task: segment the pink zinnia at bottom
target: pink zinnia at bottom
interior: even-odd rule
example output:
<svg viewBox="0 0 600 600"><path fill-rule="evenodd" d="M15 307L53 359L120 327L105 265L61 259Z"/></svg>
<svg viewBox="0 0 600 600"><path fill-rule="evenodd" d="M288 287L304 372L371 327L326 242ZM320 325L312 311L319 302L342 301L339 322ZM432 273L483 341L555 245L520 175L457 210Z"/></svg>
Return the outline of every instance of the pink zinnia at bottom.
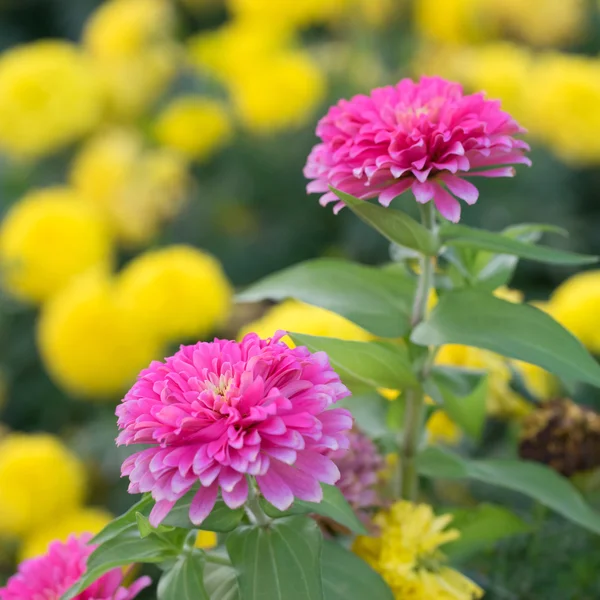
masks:
<svg viewBox="0 0 600 600"><path fill-rule="evenodd" d="M368 95L358 95L349 100L341 100L320 120L316 132L321 142L314 147L308 158L304 173L311 181L306 188L309 193L321 193L321 205L335 202L334 211L338 212L344 205L330 189L329 185L363 200L378 197L380 204L388 207L392 200L410 189L419 203L433 202L443 216L454 222L460 219L461 207L458 198L471 205L478 200L478 189L467 179L474 177L509 177L514 175L512 164L532 164L524 154L530 147L515 136L525 132L511 116L500 109L500 103L486 98L482 93L464 95L461 85L436 77L423 77L417 82L405 78L396 85L375 89Z"/></svg>
<svg viewBox="0 0 600 600"><path fill-rule="evenodd" d="M20 564L18 572L9 579L5 587L0 588L0 600L58 600L70 587L76 583L85 572L87 559L96 547L87 543L93 536L86 534L79 537L72 536L65 542L52 542L46 555L27 560ZM123 571L117 568L105 574L73 600L131 600L143 589L151 584L149 577L142 577L127 588L123 586Z"/></svg>
<svg viewBox="0 0 600 600"><path fill-rule="evenodd" d="M223 501L232 509L243 505L249 494L248 476L254 477L261 493L271 504L282 510L289 508L295 498L317 502L323 498L320 483L334 484L341 474L327 452L348 448L347 431L353 426L349 411L330 406L349 394L323 352L311 353L304 347L290 348L279 340L286 332L278 332L273 338L264 340L251 332L240 342L219 339L185 346L164 362L154 362L143 372L117 409L119 429L118 444L148 444L152 446L131 456L122 465L122 474L130 477L130 493L150 492L157 502L149 519L154 526L160 523L178 500L200 482L200 487L191 503L190 514L191 521L199 525L210 513L220 492Z"/></svg>

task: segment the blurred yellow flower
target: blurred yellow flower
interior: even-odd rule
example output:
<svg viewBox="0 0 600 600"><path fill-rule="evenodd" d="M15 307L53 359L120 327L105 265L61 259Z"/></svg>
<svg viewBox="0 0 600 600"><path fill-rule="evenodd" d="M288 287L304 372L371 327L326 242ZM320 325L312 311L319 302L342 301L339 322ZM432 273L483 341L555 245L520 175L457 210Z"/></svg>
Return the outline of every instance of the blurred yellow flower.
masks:
<svg viewBox="0 0 600 600"><path fill-rule="evenodd" d="M97 76L87 58L74 46L66 42L48 40L15 47L0 54L0 150L17 157L34 158L54 151L72 142L88 132L98 123L103 109L101 91L97 81Z"/></svg>
<svg viewBox="0 0 600 600"><path fill-rule="evenodd" d="M417 31L426 39L437 42L453 44L465 44L485 41L497 34L499 25L489 12L496 0L442 0L416 0L414 10L414 18Z"/></svg>
<svg viewBox="0 0 600 600"><path fill-rule="evenodd" d="M47 434L29 434L11 433L0 439L0 536L24 536L40 530L58 518L76 509L82 501L85 487L85 475L83 466L75 455L70 452L57 437Z"/></svg>
<svg viewBox="0 0 600 600"><path fill-rule="evenodd" d="M207 550L215 547L218 543L217 534L213 532L209 531L200 530L197 535L195 546L197 548L205 549Z"/></svg>
<svg viewBox="0 0 600 600"><path fill-rule="evenodd" d="M271 308L260 318L244 326L238 335L238 339L242 338L248 333L253 332L264 338L273 336L277 330L282 330L311 335L358 341L370 341L373 336L358 326L333 312L294 300L288 300ZM290 347L294 347L292 340L287 336L281 339Z"/></svg>
<svg viewBox="0 0 600 600"><path fill-rule="evenodd" d="M593 353L600 354L600 269L576 274L561 284L554 292L545 308L549 314L569 330Z"/></svg>
<svg viewBox="0 0 600 600"><path fill-rule="evenodd" d="M276 24L294 27L300 27L312 24L325 22L339 16L349 0L279 0L275 3L271 0L227 0L227 7L234 16L241 19L268 20Z"/></svg>
<svg viewBox="0 0 600 600"><path fill-rule="evenodd" d="M230 82L232 101L238 117L243 126L256 133L268 133L282 129L300 126L310 118L316 107L324 98L326 86L326 76L307 52L298 50L279 53L263 63L249 66L248 70Z"/></svg>
<svg viewBox="0 0 600 600"><path fill-rule="evenodd" d="M147 244L159 233L160 225L177 214L183 204L188 183L187 163L177 154L167 149L151 149L144 147L143 139L135 132L125 129L115 129L100 134L88 141L76 157L72 165L70 178L73 186L81 192L82 196L99 209L118 238L127 245L136 246Z"/></svg>
<svg viewBox="0 0 600 600"><path fill-rule="evenodd" d="M138 373L160 354L160 344L137 313L121 301L114 282L106 276L91 274L77 279L43 307L38 326L38 343L41 356L49 373L60 386L74 394L90 398L113 400L133 383Z"/></svg>
<svg viewBox="0 0 600 600"><path fill-rule="evenodd" d="M111 263L112 245L107 227L95 209L84 202L80 194L69 188L55 187L31 192L9 210L0 227L0 260L4 285L15 296L33 302L45 301L62 288L75 276L93 268L108 270Z"/></svg>
<svg viewBox="0 0 600 600"><path fill-rule="evenodd" d="M180 96L170 103L158 117L154 126L155 135L159 143L179 152L188 157L201 161L207 159L229 142L232 136L232 127L228 113L223 103L206 97L189 95L190 96Z"/></svg>
<svg viewBox="0 0 600 600"><path fill-rule="evenodd" d="M202 72L208 72L226 85L250 68L254 71L263 63L273 56L288 48L291 41L290 33L287 29L280 27L268 20L255 21L251 20L234 20L216 30L198 34L188 40L189 59L196 68Z"/></svg>
<svg viewBox="0 0 600 600"><path fill-rule="evenodd" d="M359 536L354 543L353 550L373 567L381 575L392 590L397 600L473 600L483 597L483 590L460 573L446 566L446 560L439 547L460 537L458 531L446 528L452 519L450 515L436 517L431 507L424 504L415 504L405 501L399 501L392 505L389 510L378 513L373 520L380 532L378 537Z"/></svg>
<svg viewBox="0 0 600 600"><path fill-rule="evenodd" d="M233 106L240 121L248 130L261 133L299 125L309 118L317 105L324 97L326 85L326 76L308 53L294 48L287 30L270 21L242 20L225 26L214 32L200 35L190 41L190 58L197 68L210 72L227 86L231 94Z"/></svg>
<svg viewBox="0 0 600 600"><path fill-rule="evenodd" d="M218 260L211 255L191 246L176 245L148 252L137 257L124 268L119 277L118 284L119 297L123 303L142 320L145 328L162 340L173 341L183 338L203 338L225 322L229 315L233 290Z"/></svg>
<svg viewBox="0 0 600 600"><path fill-rule="evenodd" d="M578 165L585 164L594 164L600 161L600 112L597 108L600 104L600 59L588 57L562 54L549 54L539 59L528 83L526 102L530 103L531 109L528 115L527 123L532 133L548 144L557 155L565 160Z"/></svg>
<svg viewBox="0 0 600 600"><path fill-rule="evenodd" d="M50 543L54 541L66 541L71 534L79 535L85 533L97 534L114 518L108 511L98 508L80 508L72 510L58 518L43 524L37 529L33 531L24 539L19 551L19 562L37 556L45 554Z"/></svg>
<svg viewBox="0 0 600 600"><path fill-rule="evenodd" d="M556 397L559 390L558 382L555 376L538 366L520 361L513 361L513 366L522 378L523 382L529 393L533 395L538 400L548 400Z"/></svg>
<svg viewBox="0 0 600 600"><path fill-rule="evenodd" d="M103 3L88 20L84 33L84 45L93 58L104 85L111 112L118 117L131 118L138 116L162 93L176 72L178 59L176 47L171 37L174 26L174 16L173 7L169 0L110 0Z"/></svg>
<svg viewBox="0 0 600 600"><path fill-rule="evenodd" d="M512 378L509 359L488 351L477 348L459 345L449 344L441 347L436 357L435 364L484 371L488 376L488 387L487 410L491 415L503 418L520 418L529 412L530 407L526 400L513 390L510 385Z"/></svg>

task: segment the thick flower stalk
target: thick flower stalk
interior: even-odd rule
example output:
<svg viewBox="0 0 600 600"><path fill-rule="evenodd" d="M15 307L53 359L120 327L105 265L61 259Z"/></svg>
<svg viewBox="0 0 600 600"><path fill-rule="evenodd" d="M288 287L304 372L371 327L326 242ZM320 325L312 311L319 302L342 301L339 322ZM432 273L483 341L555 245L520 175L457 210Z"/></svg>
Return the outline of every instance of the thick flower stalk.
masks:
<svg viewBox="0 0 600 600"><path fill-rule="evenodd" d="M0 600L52 600L60 598L66 591L78 581L85 572L87 560L96 547L88 544L92 535L84 534L78 538L72 535L66 543L56 542L51 544L46 555L24 561L19 567L18 572L9 579L5 587L0 588ZM124 574L120 568L115 568L102 576L84 591L74 597L74 600L133 600L141 590L149 586L151 582L148 577L141 577L128 587L123 584Z"/></svg>
<svg viewBox="0 0 600 600"><path fill-rule="evenodd" d="M349 446L347 431L352 427L352 417L346 409L328 407L350 394L330 365L324 352L311 354L305 347L290 348L280 341L285 332L281 331L266 341L253 334L246 335L241 342L218 340L185 346L164 362L154 362L142 373L117 410L119 429L118 444L150 444L148 448L129 457L122 466L122 474L130 477L130 493L150 492L156 501L149 520L155 527L162 521L177 501L199 483L199 487L191 504L190 519L198 525L210 514L220 491L223 501L232 509L256 498L247 476L254 477L262 496L281 511L289 508L295 498L316 502L322 499L321 483L334 484L340 477L339 470L326 453Z"/></svg>
<svg viewBox="0 0 600 600"><path fill-rule="evenodd" d="M460 220L461 207L457 198L474 205L478 198L478 189L466 178L477 177L511 177L514 173L513 164L531 164L524 152L530 148L525 142L514 137L524 131L511 116L501 110L499 102L486 99L483 93L464 95L460 85L435 77L423 77L417 83L405 78L396 85L373 90L369 96L359 95L334 105L317 126L317 135L322 141L313 148L304 170L305 176L312 180L307 187L308 192L323 193L319 201L323 206L335 201L334 211L338 212L345 204L328 188L331 186L361 199L378 198L380 204L387 207L395 197L410 189L419 203L424 204L432 201L443 216L453 222Z"/></svg>

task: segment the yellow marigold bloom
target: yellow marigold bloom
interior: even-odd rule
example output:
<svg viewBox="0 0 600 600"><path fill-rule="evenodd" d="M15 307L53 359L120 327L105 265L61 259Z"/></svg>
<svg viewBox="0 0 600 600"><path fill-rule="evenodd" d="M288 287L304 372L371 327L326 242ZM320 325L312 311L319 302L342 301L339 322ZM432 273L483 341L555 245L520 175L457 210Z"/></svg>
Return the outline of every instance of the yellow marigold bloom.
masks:
<svg viewBox="0 0 600 600"><path fill-rule="evenodd" d="M492 5L495 0L451 0L416 0L414 17L417 31L426 38L433 41L452 44L461 44L485 41L498 33L499 25L491 12Z"/></svg>
<svg viewBox="0 0 600 600"><path fill-rule="evenodd" d="M272 337L277 330L291 331L309 335L337 338L345 340L364 341L371 340L373 336L363 329L337 314L322 308L310 305L294 300L288 300L271 308L260 318L244 326L238 335L239 339L243 338L247 333L254 332L263 338ZM281 339L290 347L294 347L292 340L287 336Z"/></svg>
<svg viewBox="0 0 600 600"><path fill-rule="evenodd" d="M263 63L253 65L229 84L233 104L238 117L243 126L256 133L267 133L301 125L310 118L314 110L324 97L326 86L326 77L313 59L305 52L299 50L278 53Z"/></svg>
<svg viewBox="0 0 600 600"><path fill-rule="evenodd" d="M63 41L40 41L13 48L0 55L0 150L18 157L33 158L47 154L72 142L91 130L99 121L102 110L102 97L96 74L87 59L75 46Z"/></svg>
<svg viewBox="0 0 600 600"><path fill-rule="evenodd" d="M75 276L93 268L108 269L112 255L112 243L107 227L98 213L83 201L82 196L72 189L58 187L32 191L9 210L0 227L0 260L5 287L13 294L25 300L35 302L45 301L62 288Z"/></svg>
<svg viewBox="0 0 600 600"><path fill-rule="evenodd" d="M84 45L94 59L112 110L117 116L129 118L139 115L162 93L176 72L178 59L176 49L171 37L174 26L173 5L167 0L110 0L103 3L88 20L84 33Z"/></svg>
<svg viewBox="0 0 600 600"><path fill-rule="evenodd" d="M0 535L26 536L36 531L79 506L83 498L85 485L85 475L83 466L75 455L71 453L57 437L46 434L29 434L11 433L0 439Z"/></svg>
<svg viewBox="0 0 600 600"><path fill-rule="evenodd" d="M188 41L189 57L192 63L202 72L207 71L227 85L249 68L256 72L260 65L273 56L288 48L291 41L290 33L287 29L280 27L268 20L234 20L214 31L204 32L193 37Z"/></svg>
<svg viewBox="0 0 600 600"><path fill-rule="evenodd" d="M40 528L33 531L25 538L19 550L19 562L37 556L45 554L50 543L54 541L66 541L71 534L79 535L85 533L97 534L114 518L108 511L98 508L80 508L67 512L59 518L43 524Z"/></svg>
<svg viewBox="0 0 600 600"><path fill-rule="evenodd" d="M300 27L316 23L325 22L340 16L349 0L281 0L277 2L270 0L227 0L227 7L236 18L259 20L266 19L277 24L295 27Z"/></svg>
<svg viewBox="0 0 600 600"><path fill-rule="evenodd" d="M581 272L575 275L564 282L554 291L546 308L550 315L568 329L593 353L600 354L600 270Z"/></svg>
<svg viewBox="0 0 600 600"><path fill-rule="evenodd" d="M526 123L534 134L549 145L557 155L567 161L578 164L596 164L600 159L600 113L597 109L600 104L600 59L588 57L563 54L551 54L539 59L528 84L528 94L526 101L531 102L531 110ZM556 118L560 119L561 127L555 126Z"/></svg>
<svg viewBox="0 0 600 600"><path fill-rule="evenodd" d="M375 538L359 536L354 543L353 550L379 572L390 587L398 600L474 600L483 597L483 591L478 586L458 572L445 565L445 558L439 547L460 537L458 531L446 528L452 519L450 515L436 517L431 507L424 504L415 504L401 500L390 507L389 511L381 511L374 519L374 524L380 528L380 535Z"/></svg>
<svg viewBox="0 0 600 600"><path fill-rule="evenodd" d="M118 284L120 297L123 303L139 316L146 328L162 340L173 341L182 338L203 338L225 322L229 315L232 298L232 287L217 259L211 255L191 246L175 245L140 255L130 262L120 274Z"/></svg>
<svg viewBox="0 0 600 600"><path fill-rule="evenodd" d="M154 127L155 136L160 144L164 145L189 157L200 161L205 160L219 150L229 142L233 133L230 119L227 111L221 102L204 97L190 95L179 97L169 104L158 117Z"/></svg>
<svg viewBox="0 0 600 600"><path fill-rule="evenodd" d="M58 384L72 393L90 398L111 399L125 391L133 382L138 373L160 354L160 344L137 313L123 302L113 281L105 276L90 274L77 279L44 305L38 325L38 344L46 369Z"/></svg>
<svg viewBox="0 0 600 600"><path fill-rule="evenodd" d="M71 181L74 187L80 191L83 197L98 208L108 222L116 237L128 246L139 246L149 243L159 232L161 224L178 213L183 204L188 183L187 164L179 155L167 149L149 149L145 147L142 139L137 133L123 129L116 129L102 133L88 141L76 157L71 168Z"/></svg>
<svg viewBox="0 0 600 600"><path fill-rule="evenodd" d="M207 549L211 549L215 547L218 543L217 534L213 532L209 531L200 530L197 536L195 546L196 548Z"/></svg>

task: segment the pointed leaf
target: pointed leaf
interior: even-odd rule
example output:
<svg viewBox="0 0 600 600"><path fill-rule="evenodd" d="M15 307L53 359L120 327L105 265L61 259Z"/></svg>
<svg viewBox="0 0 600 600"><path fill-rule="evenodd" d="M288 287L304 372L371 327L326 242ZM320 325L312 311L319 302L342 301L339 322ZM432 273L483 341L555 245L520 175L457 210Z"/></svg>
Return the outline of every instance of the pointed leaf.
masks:
<svg viewBox="0 0 600 600"><path fill-rule="evenodd" d="M484 503L474 508L462 509L457 509L449 512L454 516L450 528L460 531L460 538L443 546L443 552L453 560L459 561L481 551L491 549L499 541L512 536L530 532L532 527L510 510L501 506Z"/></svg>
<svg viewBox="0 0 600 600"><path fill-rule="evenodd" d="M252 526L244 526L237 529L228 536L226 544L233 566L238 571L238 582L243 600L323 600L320 562L322 545L322 535L315 521L306 517L294 516L273 521L268 527Z"/></svg>
<svg viewBox="0 0 600 600"><path fill-rule="evenodd" d="M195 525L190 521L189 514L191 503L199 487L195 486L184 497L179 500L164 520L162 524L189 529L198 529L223 533L233 530L240 522L244 514L244 508L232 509L227 506L222 500L218 500L208 517L202 522L200 526Z"/></svg>
<svg viewBox="0 0 600 600"><path fill-rule="evenodd" d="M204 558L201 552L196 551L180 556L172 567L163 574L158 584L157 593L158 600L209 600L210 598L204 586Z"/></svg>
<svg viewBox="0 0 600 600"><path fill-rule="evenodd" d="M282 512L271 505L264 499L261 503L267 515L276 518L297 514L317 514L333 520L355 533L366 535L367 532L363 524L357 517L353 510L346 500L342 493L336 486L324 484L320 484L323 490L323 499L320 503L316 503L299 500L295 500L292 506L286 511Z"/></svg>
<svg viewBox="0 0 600 600"><path fill-rule="evenodd" d="M179 549L158 536L150 535L142 539L139 534L137 524L133 523L118 535L101 544L90 556L88 560L86 573L62 596L60 600L71 600L104 574L115 568L126 566L136 563L159 563L178 554Z"/></svg>
<svg viewBox="0 0 600 600"><path fill-rule="evenodd" d="M600 515L590 507L570 481L545 465L517 460L469 460L438 447L428 447L419 454L417 461L418 470L423 476L444 479L471 479L512 490L526 495L560 514L564 517L596 533L600 533Z"/></svg>
<svg viewBox="0 0 600 600"><path fill-rule="evenodd" d="M148 494L136 503L126 512L112 521L101 530L97 535L93 537L90 543L97 544L101 544L115 537L137 522L137 513L148 516L154 503L152 497Z"/></svg>
<svg viewBox="0 0 600 600"><path fill-rule="evenodd" d="M472 289L463 289L450 292L444 295L427 320L416 327L411 337L414 343L425 345L462 344L490 350L508 357L537 365L561 377L600 386L600 366L577 339L547 314L532 306L504 301L482 290Z"/></svg>
<svg viewBox="0 0 600 600"><path fill-rule="evenodd" d="M337 195L361 220L372 227L390 241L401 246L412 249L429 256L436 256L438 248L438 244L434 235L425 227L404 212L390 208L386 208L354 197L332 187L331 191Z"/></svg>
<svg viewBox="0 0 600 600"><path fill-rule="evenodd" d="M373 387L379 387L397 389L418 385L418 380L413 372L406 348L398 345L384 344L377 342L360 342L343 340L332 338L306 335L292 332L290 336L297 345L306 346L311 352L324 351L328 356L331 365L345 382L358 381Z"/></svg>
<svg viewBox="0 0 600 600"><path fill-rule="evenodd" d="M394 600L394 596L391 590L379 574L374 571L368 564L356 555L331 540L326 540L323 545L322 568L324 600Z"/></svg>
<svg viewBox="0 0 600 600"><path fill-rule="evenodd" d="M410 315L415 288L414 281L394 271L390 272L383 269L355 264L347 261L328 259L318 259L299 264L269 276L254 284L236 297L239 302L254 302L267 299L280 300L291 298L335 312L358 325L378 337L402 337L410 330Z"/></svg>
<svg viewBox="0 0 600 600"><path fill-rule="evenodd" d="M447 223L440 228L440 237L448 246L457 247L465 247L489 251L501 254L507 254L541 262L562 265L577 265L592 264L598 262L598 257L573 253L533 244L509 237L500 233L495 233L473 228L467 226Z"/></svg>
<svg viewBox="0 0 600 600"><path fill-rule="evenodd" d="M443 408L454 423L463 431L468 435L476 440L480 439L484 428L487 412L486 407L487 403L488 387L487 377L481 377L477 386L474 390L465 395L457 395L451 390L442 377L434 372L432 379L439 389L443 400Z"/></svg>

